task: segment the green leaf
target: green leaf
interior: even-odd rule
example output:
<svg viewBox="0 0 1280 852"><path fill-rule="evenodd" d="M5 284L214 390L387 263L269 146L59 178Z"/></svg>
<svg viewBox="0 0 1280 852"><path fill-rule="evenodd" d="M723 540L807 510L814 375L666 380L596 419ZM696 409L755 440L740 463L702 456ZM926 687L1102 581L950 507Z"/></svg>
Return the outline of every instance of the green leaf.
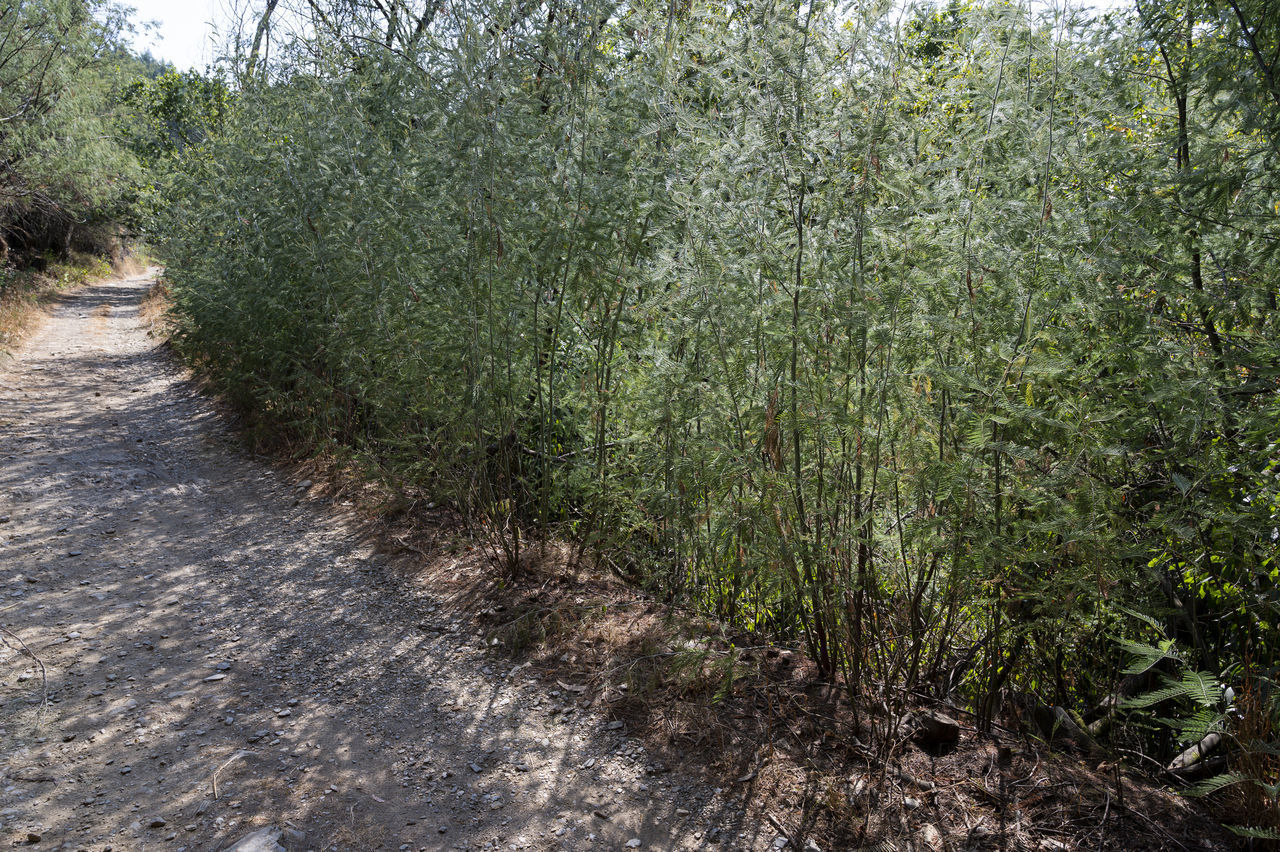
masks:
<svg viewBox="0 0 1280 852"><path fill-rule="evenodd" d="M1234 825L1226 825L1227 829L1238 836L1247 838L1265 840L1273 840L1280 841L1280 830L1272 828L1238 826Z"/></svg>
<svg viewBox="0 0 1280 852"><path fill-rule="evenodd" d="M1193 797L1202 797L1237 784L1248 783L1249 779L1240 772L1231 772L1215 776L1198 783L1186 791L1186 795Z"/></svg>

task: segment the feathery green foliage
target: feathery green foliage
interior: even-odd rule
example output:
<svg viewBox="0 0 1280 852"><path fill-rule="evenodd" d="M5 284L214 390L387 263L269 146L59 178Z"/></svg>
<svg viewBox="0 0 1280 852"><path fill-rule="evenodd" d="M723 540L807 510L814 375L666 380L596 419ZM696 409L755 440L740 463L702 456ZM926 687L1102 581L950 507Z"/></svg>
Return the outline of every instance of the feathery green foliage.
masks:
<svg viewBox="0 0 1280 852"><path fill-rule="evenodd" d="M1240 684L1273 682L1277 645L1277 262L1280 114L1267 5L1164 5L1101 21L1071 10L959 1L940 9L745 0L727 3L500 2L356 4L316 2L294 33L266 15L221 130L187 148L163 218L183 348L245 409L312 446L343 451L389 481L432 488L463 509L513 572L530 537L570 536L598 560L744 629L802 640L823 676L842 681L858 708L923 691L967 701L985 727L1011 698L1028 697L1085 712L1104 703L1150 625L1169 636L1130 676L1180 673L1136 710L1177 699L1210 699L1226 685L1193 673L1217 670Z"/></svg>

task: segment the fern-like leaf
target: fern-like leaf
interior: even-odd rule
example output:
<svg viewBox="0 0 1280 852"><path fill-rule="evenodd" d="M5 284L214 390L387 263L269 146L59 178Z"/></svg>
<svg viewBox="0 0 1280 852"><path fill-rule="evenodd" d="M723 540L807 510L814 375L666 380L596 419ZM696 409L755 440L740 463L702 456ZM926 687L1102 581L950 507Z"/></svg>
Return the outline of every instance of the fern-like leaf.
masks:
<svg viewBox="0 0 1280 852"><path fill-rule="evenodd" d="M1192 797L1203 797L1234 785L1247 782L1249 778L1238 772L1227 772L1199 782L1184 793Z"/></svg>
<svg viewBox="0 0 1280 852"><path fill-rule="evenodd" d="M1167 640L1158 647L1123 639L1117 639L1117 644L1131 656L1131 664L1122 671L1127 675L1136 675L1144 673L1165 659L1180 659L1171 642Z"/></svg>
<svg viewBox="0 0 1280 852"><path fill-rule="evenodd" d="M1237 826L1226 826L1230 831L1238 836L1246 838L1266 840L1275 840L1280 841L1280 830L1269 828Z"/></svg>
<svg viewBox="0 0 1280 852"><path fill-rule="evenodd" d="M1144 709L1174 699L1184 697L1186 693L1184 685L1179 682L1171 682L1168 686L1132 698L1126 699L1120 704L1123 709Z"/></svg>

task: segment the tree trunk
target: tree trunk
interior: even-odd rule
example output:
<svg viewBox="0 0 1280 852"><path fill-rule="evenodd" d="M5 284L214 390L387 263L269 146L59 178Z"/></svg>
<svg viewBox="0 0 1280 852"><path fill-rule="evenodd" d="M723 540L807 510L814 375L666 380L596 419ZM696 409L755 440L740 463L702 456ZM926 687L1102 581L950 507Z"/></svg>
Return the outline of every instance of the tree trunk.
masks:
<svg viewBox="0 0 1280 852"><path fill-rule="evenodd" d="M253 79L263 42L269 29L270 18L278 4L278 0L268 0L265 9L258 22L249 56L246 64L245 81Z"/></svg>

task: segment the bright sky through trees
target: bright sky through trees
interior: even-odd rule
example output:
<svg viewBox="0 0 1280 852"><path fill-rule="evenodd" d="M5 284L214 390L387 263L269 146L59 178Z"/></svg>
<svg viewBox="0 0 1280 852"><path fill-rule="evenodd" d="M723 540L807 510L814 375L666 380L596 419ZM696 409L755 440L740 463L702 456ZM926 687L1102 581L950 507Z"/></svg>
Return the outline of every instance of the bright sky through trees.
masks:
<svg viewBox="0 0 1280 852"><path fill-rule="evenodd" d="M214 0L184 0L177 2L170 0L129 0L136 11L133 17L140 29L133 43L138 51L150 50L153 55L174 64L181 69L202 69L213 59L215 43L213 34L215 23L220 25L228 19L222 5ZM149 29L142 26L148 22L155 22L157 26Z"/></svg>
<svg viewBox="0 0 1280 852"><path fill-rule="evenodd" d="M211 62L222 33L215 34L215 29L224 31L235 16L221 0L128 0L137 9L134 18L140 30L134 41L137 51L150 50L153 55L174 64L181 69L202 69ZM1099 11L1104 11L1125 6L1128 0L1084 0L1083 4ZM153 22L157 25L151 29L142 27L147 22Z"/></svg>

